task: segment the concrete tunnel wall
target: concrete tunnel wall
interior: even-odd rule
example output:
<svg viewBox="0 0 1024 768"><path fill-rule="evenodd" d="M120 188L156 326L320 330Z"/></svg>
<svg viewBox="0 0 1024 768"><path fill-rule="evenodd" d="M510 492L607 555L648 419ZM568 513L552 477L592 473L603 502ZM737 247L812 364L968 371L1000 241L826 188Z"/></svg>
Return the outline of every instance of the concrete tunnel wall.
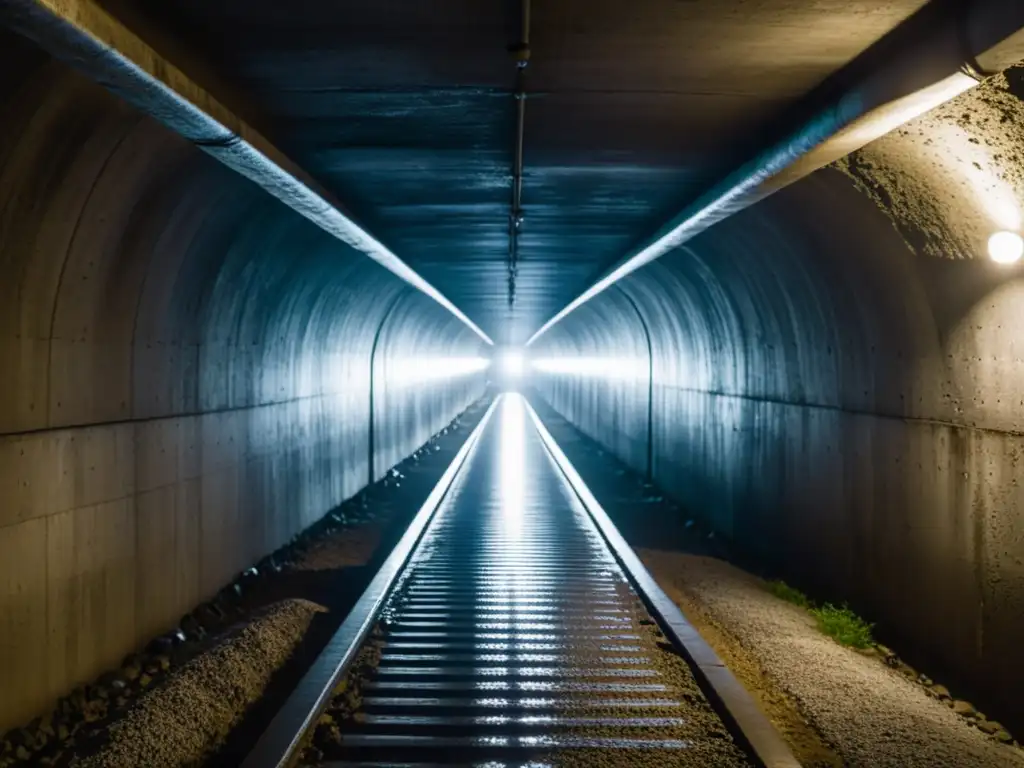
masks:
<svg viewBox="0 0 1024 768"><path fill-rule="evenodd" d="M1024 680L1020 641L1024 626L1024 487L1018 481L1024 449L1024 273L982 260L929 259L912 252L885 215L842 174L829 168L776 195L621 282L576 311L538 340L530 354L548 369L534 383L553 407L636 469L645 473L650 435L653 479L666 491L768 567L822 598L847 601L869 617L909 661L923 666L1009 723L1020 721L1019 692ZM653 360L653 390L648 421L648 358L644 324L649 328Z"/></svg>
<svg viewBox="0 0 1024 768"><path fill-rule="evenodd" d="M350 250L165 129L21 42L4 34L0 46L0 251L0 731L36 716L52 700L110 667L247 568L366 485L370 468L370 357L379 330L374 368L374 476L379 477L484 392L484 373L438 378L445 359L481 356L481 341L450 314L365 257Z"/></svg>

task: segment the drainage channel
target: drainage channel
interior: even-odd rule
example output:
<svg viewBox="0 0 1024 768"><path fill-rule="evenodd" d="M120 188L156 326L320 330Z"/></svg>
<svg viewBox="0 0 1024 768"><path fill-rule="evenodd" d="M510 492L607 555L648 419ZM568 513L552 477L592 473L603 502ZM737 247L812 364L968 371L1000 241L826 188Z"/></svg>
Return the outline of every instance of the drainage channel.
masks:
<svg viewBox="0 0 1024 768"><path fill-rule="evenodd" d="M750 735L727 691L723 700L677 632L681 616L665 616L659 597L644 590L643 574L633 573L608 521L594 514L548 435L523 397L508 393L497 400L435 491L434 508L425 507L327 651L319 672L313 668L244 765L250 768L300 763L340 766L517 765L536 767L562 765L797 766L774 732ZM772 754L757 746L767 736L777 739Z"/></svg>

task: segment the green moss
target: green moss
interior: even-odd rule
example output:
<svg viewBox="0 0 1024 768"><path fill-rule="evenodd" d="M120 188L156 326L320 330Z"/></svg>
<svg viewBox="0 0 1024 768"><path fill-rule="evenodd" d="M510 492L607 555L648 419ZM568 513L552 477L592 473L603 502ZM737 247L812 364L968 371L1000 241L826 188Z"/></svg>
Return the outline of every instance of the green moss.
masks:
<svg viewBox="0 0 1024 768"><path fill-rule="evenodd" d="M768 581L768 588L771 593L777 597L785 601L806 609L812 608L811 603L807 596L803 593L780 580Z"/></svg>
<svg viewBox="0 0 1024 768"><path fill-rule="evenodd" d="M874 625L868 623L858 616L845 604L839 607L829 603L816 607L805 594L781 580L774 580L767 583L768 591L778 598L809 611L816 620L819 630L841 644L856 648L868 648L874 644L871 632Z"/></svg>
<svg viewBox="0 0 1024 768"><path fill-rule="evenodd" d="M826 603L825 605L811 608L811 613L817 621L818 629L841 644L856 648L867 648L873 645L872 631L873 625L868 623L854 613L848 606L844 605L839 607Z"/></svg>

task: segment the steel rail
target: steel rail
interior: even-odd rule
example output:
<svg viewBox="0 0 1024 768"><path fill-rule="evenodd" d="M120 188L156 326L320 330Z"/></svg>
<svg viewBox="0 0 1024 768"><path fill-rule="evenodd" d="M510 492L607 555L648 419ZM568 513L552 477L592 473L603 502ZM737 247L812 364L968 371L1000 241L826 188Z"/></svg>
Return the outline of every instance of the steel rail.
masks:
<svg viewBox="0 0 1024 768"><path fill-rule="evenodd" d="M761 711L752 697L657 583L624 538L547 429L531 405L527 402L528 413L548 452L564 479L593 521L638 595L658 622L666 636L688 661L704 691L722 719L745 747L749 755L765 768L800 768L800 764L776 729Z"/></svg>
<svg viewBox="0 0 1024 768"><path fill-rule="evenodd" d="M651 741L648 730L686 723L684 712L660 710L674 705L670 693L644 693L656 678L635 631L638 618L628 606L638 599L688 663L723 723L755 764L770 768L799 768L799 763L747 693L650 577L524 397L502 395L491 405L363 596L244 762L242 768L283 768L293 763L382 614L389 620L381 661L368 688L356 730L342 738L350 765L387 754L389 764L436 753L507 757L518 749L527 754L541 742L553 749L605 748L686 749L693 743L671 735ZM524 528L515 536L493 522L510 512L491 506L494 490L476 496L467 488L458 491L461 508L442 504L461 473L471 470L493 414L510 397L523 401L523 428L535 427L545 460L551 458L554 485L563 485L577 512L524 511L511 518ZM595 694L549 701L553 714L536 718L539 710L507 693L508 700L462 700L459 690L475 690L475 681L493 681L552 680L572 690L636 689L636 698L597 699L597 706L625 709L596 716L586 714ZM523 633L514 654L481 650L480 639ZM648 736L601 736L601 727L647 730ZM596 637L612 646L589 658L582 649ZM504 728L499 734L481 733L480 727ZM574 514L587 521L582 527L571 522ZM636 594L631 599L616 583ZM543 721L549 730L532 730Z"/></svg>
<svg viewBox="0 0 1024 768"><path fill-rule="evenodd" d="M392 588L414 552L423 534L458 475L475 449L501 399L500 395L490 406L415 516L409 527L346 618L242 763L242 768L284 768L292 764L299 754L306 734L312 729L329 702L336 687L351 666L369 635Z"/></svg>

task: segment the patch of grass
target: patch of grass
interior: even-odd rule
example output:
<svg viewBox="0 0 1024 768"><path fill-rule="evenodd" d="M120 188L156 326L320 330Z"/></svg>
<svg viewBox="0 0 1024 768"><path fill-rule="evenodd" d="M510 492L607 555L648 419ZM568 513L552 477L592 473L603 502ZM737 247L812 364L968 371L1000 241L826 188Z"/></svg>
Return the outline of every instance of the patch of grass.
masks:
<svg viewBox="0 0 1024 768"><path fill-rule="evenodd" d="M810 608L810 612L816 620L820 631L829 636L841 644L857 648L867 648L873 646L872 629L874 625L868 623L858 616L847 605L837 606L827 603L824 606Z"/></svg>
<svg viewBox="0 0 1024 768"><path fill-rule="evenodd" d="M785 601L806 609L810 609L812 605L808 597L803 593L780 580L768 581L768 588L771 593L777 597Z"/></svg>
<svg viewBox="0 0 1024 768"><path fill-rule="evenodd" d="M820 631L841 644L860 649L868 648L874 645L872 634L873 625L867 622L857 615L846 605L838 606L828 603L817 607L805 594L781 580L772 580L767 583L768 591L778 598L809 611L816 621Z"/></svg>

